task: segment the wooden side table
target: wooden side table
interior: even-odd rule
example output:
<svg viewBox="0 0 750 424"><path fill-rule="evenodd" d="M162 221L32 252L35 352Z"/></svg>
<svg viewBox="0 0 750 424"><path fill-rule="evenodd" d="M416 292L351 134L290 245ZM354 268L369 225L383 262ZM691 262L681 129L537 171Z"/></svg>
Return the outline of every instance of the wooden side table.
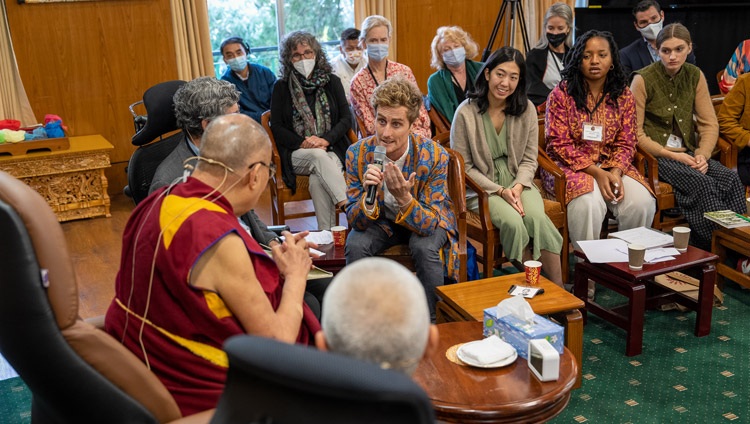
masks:
<svg viewBox="0 0 750 424"><path fill-rule="evenodd" d="M113 149L112 145L100 135L69 137L70 149L50 152L35 152L23 155L11 156L0 156L0 169L21 180L33 188L42 195L55 213L59 221L63 221L100 216L110 217L110 201L107 191L108 183L103 171L110 166L109 152Z"/></svg>
<svg viewBox="0 0 750 424"><path fill-rule="evenodd" d="M486 369L473 367L454 362L453 346L482 338L482 322L456 322L439 324L439 347L421 361L413 376L414 380L423 388L432 401L438 419L442 422L471 423L539 423L548 421L559 414L567 406L578 370L575 360L566 347L560 358L560 372L558 381L540 382L530 371L526 360L520 357L512 364L502 368Z"/></svg>
<svg viewBox="0 0 750 424"><path fill-rule="evenodd" d="M644 265L641 271L630 271L627 262L617 263L601 263L593 264L587 261L576 263L574 292L578 297L586 302L585 312L592 312L607 321L627 331L626 356L638 355L642 352L643 326L646 308L669 302L676 302L697 312L695 335L701 337L710 334L713 302L713 293L716 276L715 262L719 257L689 245L687 252L679 255L674 260ZM673 271L679 271L691 274L700 280L698 301L681 294L651 283L653 277ZM628 298L626 305L610 308L587 299L588 279L590 279ZM585 259L585 254L576 250L576 255Z"/></svg>
<svg viewBox="0 0 750 424"><path fill-rule="evenodd" d="M438 323L454 321L476 321L483 322L483 312L486 308L495 306L502 300L510 297L508 291L511 285L525 285L525 273L518 273L510 275L490 278L464 283L441 286L437 287L437 293L443 299L436 304L436 319ZM583 350L583 320L580 310L585 306L583 301L574 296L544 277L540 275L540 286L545 289L545 293L528 300L531 307L534 312L541 315L550 315L563 325L565 329L565 345L575 357L578 364L578 376L576 380L575 388L580 388Z"/></svg>
<svg viewBox="0 0 750 424"><path fill-rule="evenodd" d="M750 227L743 227L734 229L720 228L713 232L712 245L712 252L718 256L717 269L717 285L723 289L723 279L726 277L744 287L750 288L750 276L736 270L725 264L727 257L727 251L733 251L745 257L750 257Z"/></svg>

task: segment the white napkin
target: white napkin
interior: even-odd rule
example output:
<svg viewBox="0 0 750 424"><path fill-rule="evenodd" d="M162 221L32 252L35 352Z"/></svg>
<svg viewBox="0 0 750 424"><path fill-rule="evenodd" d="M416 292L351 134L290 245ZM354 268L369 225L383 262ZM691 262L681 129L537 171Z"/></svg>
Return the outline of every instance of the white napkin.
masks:
<svg viewBox="0 0 750 424"><path fill-rule="evenodd" d="M462 346L462 352L467 358L472 360L479 364L484 365L491 364L500 361L509 357L514 354L514 347L494 335L484 339L484 340Z"/></svg>

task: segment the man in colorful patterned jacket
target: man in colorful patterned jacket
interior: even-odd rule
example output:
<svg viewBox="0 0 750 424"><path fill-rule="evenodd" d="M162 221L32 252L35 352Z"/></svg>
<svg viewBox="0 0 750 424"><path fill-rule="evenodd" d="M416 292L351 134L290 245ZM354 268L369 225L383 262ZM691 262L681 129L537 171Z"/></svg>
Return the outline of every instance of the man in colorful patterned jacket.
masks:
<svg viewBox="0 0 750 424"><path fill-rule="evenodd" d="M414 261L418 277L424 287L428 300L430 315L434 319L436 298L435 287L443 284L444 276L455 281L459 265L456 224L446 184L449 156L439 144L412 132L422 101L421 94L415 85L401 77L395 77L382 83L373 93L372 104L376 114L375 128L376 135L359 141L347 150L346 175L348 190L347 216L351 229L346 246L347 265L359 259L376 255L394 245L408 244ZM374 164L376 146L385 147L385 156L382 169ZM367 203L368 191L374 185L376 192L374 203Z"/></svg>

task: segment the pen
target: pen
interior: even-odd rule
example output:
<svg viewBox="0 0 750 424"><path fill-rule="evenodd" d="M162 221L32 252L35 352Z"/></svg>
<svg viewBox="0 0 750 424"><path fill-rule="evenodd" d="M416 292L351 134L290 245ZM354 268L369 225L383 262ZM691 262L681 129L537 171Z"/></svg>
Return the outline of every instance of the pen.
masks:
<svg viewBox="0 0 750 424"><path fill-rule="evenodd" d="M750 222L750 218L746 216L736 213L736 217L748 222Z"/></svg>

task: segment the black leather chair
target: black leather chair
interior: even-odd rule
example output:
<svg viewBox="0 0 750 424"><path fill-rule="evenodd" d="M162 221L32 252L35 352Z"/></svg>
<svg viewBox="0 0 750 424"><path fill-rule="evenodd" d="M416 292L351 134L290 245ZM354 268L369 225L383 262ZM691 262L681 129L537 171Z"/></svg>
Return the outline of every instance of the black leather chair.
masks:
<svg viewBox="0 0 750 424"><path fill-rule="evenodd" d="M175 120L173 97L175 93L186 82L181 80L174 80L161 83L153 86L146 91L143 96L143 104L147 113L146 123L132 138L131 143L139 147L132 155L127 168L128 184L125 188L125 192L137 204L147 196L152 179L159 165L174 149L184 137L182 131L164 138L164 136L179 129Z"/></svg>
<svg viewBox="0 0 750 424"><path fill-rule="evenodd" d="M423 390L407 376L399 372L381 369L376 365L340 355L320 351L304 346L286 344L274 340L244 335L230 338L224 345L230 365L227 377L227 384L211 423L216 424L232 423L315 424L374 423L405 424L435 423L435 418L431 402Z"/></svg>
<svg viewBox="0 0 750 424"><path fill-rule="evenodd" d="M42 197L29 186L0 170L0 255L0 353L18 373L32 393L32 423L119 423L208 422L214 410L183 419L174 399L157 377L133 354L108 334L79 318L77 283L62 229L54 214Z"/></svg>

